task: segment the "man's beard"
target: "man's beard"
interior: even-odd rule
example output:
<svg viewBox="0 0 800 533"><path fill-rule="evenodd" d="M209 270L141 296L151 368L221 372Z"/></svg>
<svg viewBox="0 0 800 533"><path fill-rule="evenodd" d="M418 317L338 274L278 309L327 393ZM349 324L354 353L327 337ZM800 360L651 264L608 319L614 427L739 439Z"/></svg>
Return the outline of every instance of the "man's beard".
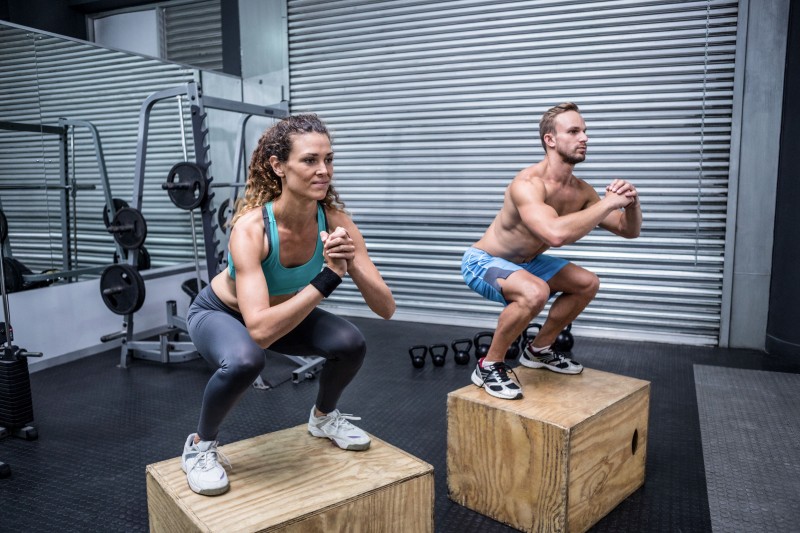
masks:
<svg viewBox="0 0 800 533"><path fill-rule="evenodd" d="M585 153L578 153L576 152L571 154L558 150L558 152L564 162L573 165L584 161L586 156Z"/></svg>

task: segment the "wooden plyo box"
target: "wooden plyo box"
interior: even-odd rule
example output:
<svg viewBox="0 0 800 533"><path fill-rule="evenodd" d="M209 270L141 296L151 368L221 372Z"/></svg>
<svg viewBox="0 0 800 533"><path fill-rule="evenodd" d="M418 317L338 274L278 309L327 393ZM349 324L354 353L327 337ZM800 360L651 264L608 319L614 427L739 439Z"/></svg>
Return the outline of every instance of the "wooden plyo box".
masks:
<svg viewBox="0 0 800 533"><path fill-rule="evenodd" d="M151 532L279 532L283 533L316 532L433 532L434 479L432 466L374 437L369 450L356 452L339 449L328 440L310 436L303 425L219 447L234 466L229 473L230 491L218 496L202 496L191 492L180 464L180 457L146 466L149 522Z"/></svg>
<svg viewBox="0 0 800 533"><path fill-rule="evenodd" d="M493 398L481 388L471 385L448 394L448 416L447 474L449 495L452 500L473 510L526 532L585 532L644 483L649 405L650 382L585 368L581 375L562 375L545 370L520 367L515 370L523 389L524 399L512 401Z"/></svg>

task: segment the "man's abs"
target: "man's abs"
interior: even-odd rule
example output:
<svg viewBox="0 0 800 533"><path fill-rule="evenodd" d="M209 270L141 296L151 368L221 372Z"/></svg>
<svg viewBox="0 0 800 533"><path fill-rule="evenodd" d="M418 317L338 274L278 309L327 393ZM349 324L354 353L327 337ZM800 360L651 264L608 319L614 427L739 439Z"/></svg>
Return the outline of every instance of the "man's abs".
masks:
<svg viewBox="0 0 800 533"><path fill-rule="evenodd" d="M482 237L473 246L490 254L495 257L499 257L518 264L527 262L549 249L548 245L525 228L518 225L504 228L499 222L500 215L498 215Z"/></svg>

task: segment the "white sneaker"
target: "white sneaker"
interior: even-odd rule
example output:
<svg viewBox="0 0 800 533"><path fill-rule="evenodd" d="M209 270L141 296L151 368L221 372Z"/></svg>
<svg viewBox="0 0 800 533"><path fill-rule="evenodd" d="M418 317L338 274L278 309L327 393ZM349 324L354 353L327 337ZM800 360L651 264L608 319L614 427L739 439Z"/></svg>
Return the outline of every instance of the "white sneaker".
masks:
<svg viewBox="0 0 800 533"><path fill-rule="evenodd" d="M521 399L523 395L522 391L519 385L508 376L509 372L516 377L511 367L504 362L499 362L488 364L485 368L482 364L483 360L481 358L471 376L471 380L475 386L484 388L487 393L497 398L513 400Z"/></svg>
<svg viewBox="0 0 800 533"><path fill-rule="evenodd" d="M218 441L201 441L195 445L194 440L195 434L191 434L187 439L182 456L182 469L187 475L187 481L192 491L202 495L219 495L229 490L229 481L224 468L219 462L219 458L230 467L229 461L217 448Z"/></svg>
<svg viewBox="0 0 800 533"><path fill-rule="evenodd" d="M338 409L333 411L325 416L319 417L314 416L315 408L312 406L308 424L308 431L312 436L331 439L341 449L356 451L365 450L370 447L371 439L364 431L350 423L349 420L360 420L360 417L340 413Z"/></svg>
<svg viewBox="0 0 800 533"><path fill-rule="evenodd" d="M532 348L529 344L523 351L520 361L521 365L531 368L546 368L554 372L565 374L580 374L583 370L583 366L564 353L556 351L551 348L547 348L538 352L533 352Z"/></svg>

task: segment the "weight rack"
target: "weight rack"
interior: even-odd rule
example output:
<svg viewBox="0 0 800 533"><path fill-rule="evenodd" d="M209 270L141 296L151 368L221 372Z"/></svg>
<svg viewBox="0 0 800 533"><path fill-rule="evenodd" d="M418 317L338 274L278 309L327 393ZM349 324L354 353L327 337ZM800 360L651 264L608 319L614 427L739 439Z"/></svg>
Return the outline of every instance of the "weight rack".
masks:
<svg viewBox="0 0 800 533"><path fill-rule="evenodd" d="M214 180L209 171L210 165L206 108L243 114L237 138L237 183L244 153L244 130L248 119L252 116L271 118L281 118L289 115L286 102L272 106L262 106L203 95L200 86L195 82L191 81L181 85L152 93L143 103L140 110L133 193L130 208L140 212L142 208L150 114L155 104L166 99L187 97L190 106L194 156L193 164L202 170L208 185L199 205L201 213L202 227L207 273L209 280L219 272L222 255L219 250L219 241L216 237L217 223L216 210L212 205ZM199 357L186 332L186 319L177 315L175 301L168 301L166 324L157 331L159 341L147 341L135 340L133 333L135 311L124 314L123 331L102 337L103 342L122 337L122 342L119 367L126 369L132 357L166 363L185 361ZM139 249L135 248L128 251L127 263L133 270L138 260ZM142 279L138 272L133 273Z"/></svg>

